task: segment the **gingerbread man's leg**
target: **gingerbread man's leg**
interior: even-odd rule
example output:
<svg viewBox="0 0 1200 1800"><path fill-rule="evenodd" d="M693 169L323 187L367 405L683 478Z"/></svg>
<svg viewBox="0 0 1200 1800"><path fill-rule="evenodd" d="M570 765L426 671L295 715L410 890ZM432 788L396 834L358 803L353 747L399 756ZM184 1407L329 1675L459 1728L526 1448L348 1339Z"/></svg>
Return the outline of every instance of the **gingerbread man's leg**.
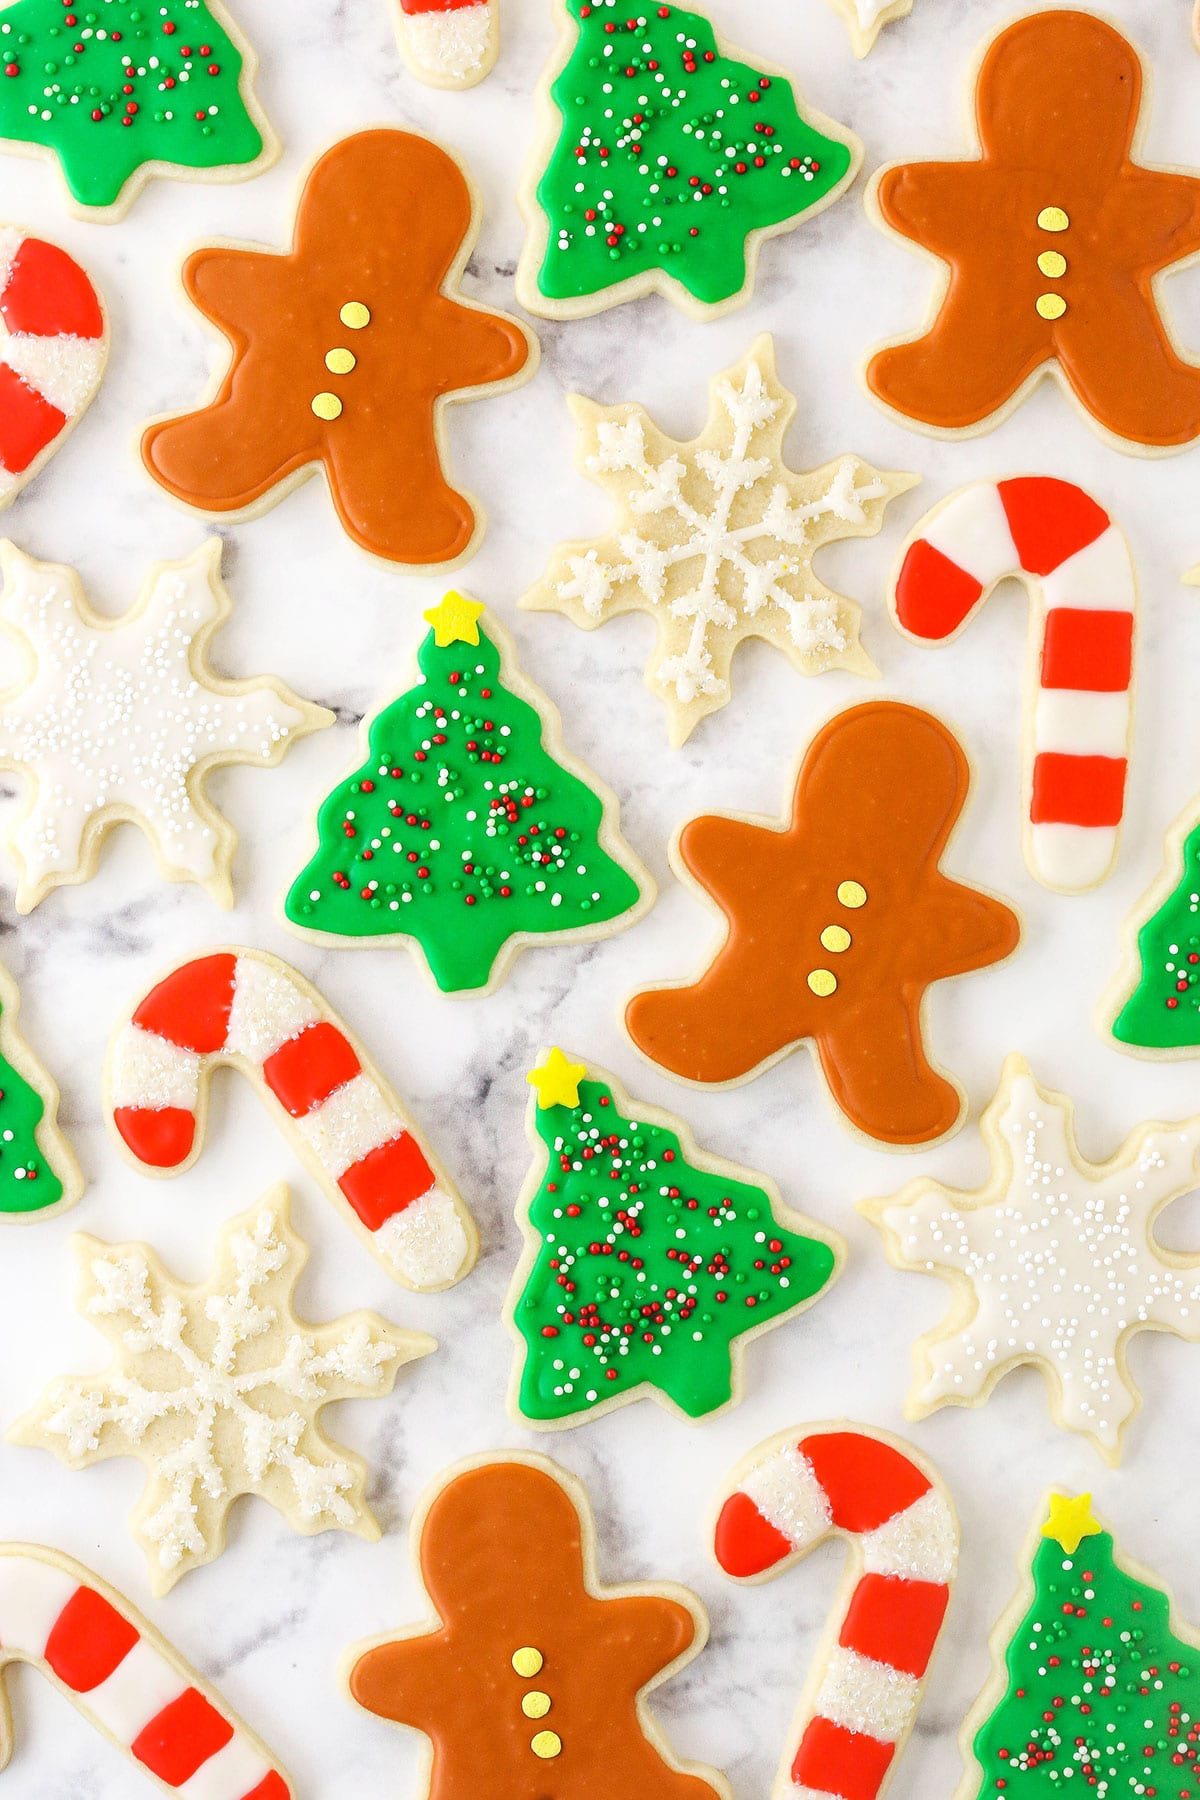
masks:
<svg viewBox="0 0 1200 1800"><path fill-rule="evenodd" d="M646 991L634 996L626 1008L626 1026L633 1041L648 1058L686 1080L702 1083L723 1083L739 1080L807 1033L799 1025L792 1031L780 1024L782 1003L774 984L764 995L761 964L753 956L729 945L695 985Z"/></svg>
<svg viewBox="0 0 1200 1800"><path fill-rule="evenodd" d="M1024 325L1003 302L989 279L957 272L932 327L921 338L880 350L868 363L865 379L872 394L891 409L938 430L962 430L985 421L1005 405L1034 371L1053 356L1043 323L1035 317L1036 331Z"/></svg>
<svg viewBox="0 0 1200 1800"><path fill-rule="evenodd" d="M1150 297L1127 281L1107 279L1102 272L1090 275L1087 305L1069 309L1059 328L1062 370L1082 405L1110 432L1138 443L1161 448L1185 445L1200 436L1200 368L1178 356Z"/></svg>
<svg viewBox="0 0 1200 1800"><path fill-rule="evenodd" d="M449 563L466 554L477 529L476 513L467 498L448 485L441 463L437 430L428 401L400 401L406 415L401 426L391 427L381 415L358 433L346 433L326 446L326 464L334 506L347 534L366 551L394 562L425 566Z"/></svg>
<svg viewBox="0 0 1200 1800"><path fill-rule="evenodd" d="M872 996L869 1005L844 1012L830 1029L816 1038L817 1052L832 1095L848 1121L871 1138L896 1145L915 1145L934 1141L954 1129L963 1107L956 1087L932 1068L925 1053L920 1026L920 995L892 995L882 991Z"/></svg>

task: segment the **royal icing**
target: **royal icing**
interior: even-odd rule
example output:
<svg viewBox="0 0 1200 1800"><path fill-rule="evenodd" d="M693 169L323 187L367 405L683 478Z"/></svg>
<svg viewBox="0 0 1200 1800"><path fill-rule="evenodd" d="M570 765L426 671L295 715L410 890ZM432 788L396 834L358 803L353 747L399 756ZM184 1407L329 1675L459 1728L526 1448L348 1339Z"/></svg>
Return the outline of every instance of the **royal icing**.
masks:
<svg viewBox="0 0 1200 1800"><path fill-rule="evenodd" d="M570 403L580 427L579 457L582 470L611 496L618 514L609 537L560 547L542 580L520 602L529 609L560 611L588 630L632 609L650 613L658 629L645 680L667 708L672 744L681 745L703 717L729 703L732 657L743 638L758 637L782 651L804 675L840 669L865 675L876 671L859 643L860 606L824 586L811 567L814 555L827 543L878 533L888 505L916 479L878 470L850 455L810 472L796 473L784 461L783 442L797 405L776 374L773 340L763 335L740 363L712 380L707 429L692 442L678 442L660 431L642 407L629 403L605 409L577 396Z"/></svg>
<svg viewBox="0 0 1200 1800"><path fill-rule="evenodd" d="M514 1278L511 1317L524 1349L513 1382L519 1416L535 1424L565 1423L657 1389L692 1419L704 1417L735 1399L745 1335L770 1327L816 1298L839 1273L844 1250L839 1238L791 1215L804 1234L778 1223L778 1195L765 1179L699 1152L680 1122L663 1113L637 1109L611 1077L554 1053L527 1078L537 1091L529 1112L530 1139L541 1154L517 1208L528 1250Z"/></svg>
<svg viewBox="0 0 1200 1800"><path fill-rule="evenodd" d="M900 1145L934 1141L957 1127L965 1104L957 1086L928 1062L922 1031L922 1002L930 983L987 966L1010 954L1019 939L1019 921L1006 905L943 874L939 860L968 795L969 767L958 742L938 719L907 705L880 701L848 709L826 724L813 741L798 772L790 821L713 817L692 820L676 845L679 871L717 902L729 923L725 941L698 981L638 993L625 1010L628 1033L645 1055L685 1080L705 1084L743 1080L805 1039L810 1039L836 1104L851 1124L877 1141Z"/></svg>
<svg viewBox="0 0 1200 1800"><path fill-rule="evenodd" d="M223 1699L123 1597L71 1557L39 1545L0 1544L0 1676L10 1662L29 1662L57 1683L87 1721L115 1742L138 1767L168 1788L212 1800L291 1800L294 1789L266 1747L234 1714Z"/></svg>
<svg viewBox="0 0 1200 1800"><path fill-rule="evenodd" d="M478 231L478 210L472 184L456 159L426 137L382 127L345 138L318 159L303 188L290 252L211 244L192 253L183 269L188 297L230 342L233 356L211 402L199 411L151 424L142 436L142 457L150 474L179 501L207 515L261 511L316 468L323 469L341 525L356 544L388 561L417 565L453 563L469 554L482 528L471 499L450 487L443 466L443 414L449 402L528 377L536 364L537 340L516 320L466 300L457 283Z"/></svg>
<svg viewBox="0 0 1200 1800"><path fill-rule="evenodd" d="M971 1764L955 1800L974 1800L978 1794L1006 1794L1012 1800L1040 1800L1074 1790L1108 1796L1160 1796L1162 1800L1188 1800L1200 1778L1200 1677L1193 1634L1172 1628L1170 1598L1150 1572L1117 1559L1113 1537L1092 1514L1090 1494L1050 1497L1047 1518L1029 1545L1029 1575L994 1638L995 1672L961 1734L964 1754Z"/></svg>
<svg viewBox="0 0 1200 1800"><path fill-rule="evenodd" d="M403 55L418 78L435 87L462 89L474 86L492 69L499 48L499 0L392 0L396 7L396 30Z"/></svg>
<svg viewBox="0 0 1200 1800"><path fill-rule="evenodd" d="M1106 511L1077 486L1048 476L975 483L933 510L917 527L890 593L893 618L906 635L921 641L948 642L969 622L1001 580L1016 575L1030 591L1038 650L1036 688L1030 683L1026 861L1039 882L1061 892L1081 892L1105 880L1115 859L1124 807L1137 623L1137 586L1128 540Z"/></svg>
<svg viewBox="0 0 1200 1800"><path fill-rule="evenodd" d="M57 1123L58 1089L48 1072L30 1051L18 1027L19 993L9 973L0 965L0 1217L12 1220L43 1219L53 1210L65 1211L77 1202L83 1190L83 1175Z"/></svg>
<svg viewBox="0 0 1200 1800"><path fill-rule="evenodd" d="M499 983L522 945L557 933L594 938L619 918L630 924L653 900L654 886L618 835L616 798L562 749L557 711L519 674L510 641L481 604L452 593L425 616L432 626L418 653L420 680L368 723L366 761L326 798L317 816L318 851L292 884L284 904L285 920L302 934L361 942L392 936L418 944L438 989L461 993Z"/></svg>
<svg viewBox="0 0 1200 1800"><path fill-rule="evenodd" d="M237 834L203 791L208 771L229 763L277 764L294 741L332 722L331 714L298 698L272 676L233 681L217 676L209 664L209 645L232 605L220 581L221 540L211 539L187 559L153 566L138 602L116 621L93 612L73 569L33 561L8 540L0 544L0 628L17 641L25 654L25 674L0 697L0 764L27 778L27 797L8 844L18 870L16 910L29 913L54 887L89 879L104 835L119 820L137 823L150 841L165 878L201 884L223 905L232 905L231 865Z"/></svg>
<svg viewBox="0 0 1200 1800"><path fill-rule="evenodd" d="M1137 912L1145 917L1132 938L1123 969L1101 1010L1116 1042L1144 1053L1186 1057L1200 1049L1200 825L1192 807L1168 834L1163 874Z"/></svg>
<svg viewBox="0 0 1200 1800"><path fill-rule="evenodd" d="M872 193L883 224L937 256L950 270L933 326L917 338L879 350L865 373L872 394L895 412L938 431L986 429L1043 376L1053 371L1102 430L1118 441L1163 450L1181 447L1200 435L1200 368L1180 356L1157 304L1154 277L1200 250L1200 178L1132 161L1142 101L1143 71L1138 52L1113 26L1087 12L1038 10L1006 27L990 44L979 70L975 105L980 154L968 160L906 164L883 171Z"/></svg>
<svg viewBox="0 0 1200 1800"><path fill-rule="evenodd" d="M539 166L525 201L531 227L517 276L518 297L528 311L552 317L597 310L653 288L702 308L738 304L750 295L759 238L794 228L803 216L831 203L853 179L863 152L854 135L818 114L804 116L787 76L743 61L740 52L721 45L706 17L673 4L631 8L626 0L563 0L564 43L561 66L548 78L547 115L550 142L534 153Z"/></svg>
<svg viewBox="0 0 1200 1800"><path fill-rule="evenodd" d="M286 963L268 954L243 948L217 951L179 965L155 985L111 1038L107 1069L107 1117L120 1144L146 1174L175 1174L190 1166L203 1149L209 1075L221 1063L238 1067L250 1079L325 1191L392 1276L421 1292L441 1289L461 1279L473 1267L478 1245L473 1220L454 1187L436 1164L402 1104L320 994Z"/></svg>
<svg viewBox="0 0 1200 1800"><path fill-rule="evenodd" d="M0 138L50 151L58 158L71 197L83 209L123 208L149 175L162 168L245 175L268 160L275 150L251 89L254 61L234 31L224 6L211 0L104 0L101 6L93 0L17 0L4 8L0 36Z"/></svg>
<svg viewBox="0 0 1200 1800"><path fill-rule="evenodd" d="M84 270L61 249L14 226L0 226L0 509L9 504L40 469L88 407L99 386L107 360L109 340L107 320L100 298Z"/></svg>
<svg viewBox="0 0 1200 1800"><path fill-rule="evenodd" d="M307 1260L307 1248L290 1226L286 1188L280 1185L223 1229L214 1275L199 1287L180 1283L144 1244L108 1245L83 1234L74 1240L80 1276L79 1308L108 1339L114 1356L100 1374L57 1379L9 1433L10 1441L52 1450L67 1466L78 1470L115 1456L141 1461L147 1480L132 1524L135 1538L147 1555L152 1591L162 1594L191 1569L222 1554L228 1511L243 1494L260 1494L304 1535L337 1528L375 1539L380 1531L365 1500L367 1465L321 1432L318 1415L332 1401L389 1394L401 1365L432 1351L435 1342L363 1310L323 1326L307 1325L294 1312L293 1291Z"/></svg>
<svg viewBox="0 0 1200 1800"><path fill-rule="evenodd" d="M828 0L830 4L846 21L855 55L862 57L869 53L884 25L910 14L915 0Z"/></svg>
<svg viewBox="0 0 1200 1800"><path fill-rule="evenodd" d="M1141 1404L1125 1360L1130 1339L1141 1330L1161 1329L1192 1342L1200 1341L1200 1266L1161 1247L1153 1223L1166 1203L1196 1187L1200 1120L1140 1126L1105 1164L1088 1163L1076 1148L1071 1101L1040 1088L1021 1056L1006 1062L999 1089L980 1121L991 1162L991 1179L985 1188L968 1194L923 1177L890 1199L870 1202L864 1209L883 1234L889 1257L897 1268L942 1276L952 1284L956 1302L943 1324L916 1345L910 1416L923 1417L945 1405L983 1402L1004 1374L1023 1363L1041 1368L1049 1382L1056 1418L1064 1428L1085 1434L1114 1463L1120 1454L1122 1432Z"/></svg>
<svg viewBox="0 0 1200 1800"><path fill-rule="evenodd" d="M413 1524L421 1577L436 1618L406 1633L357 1648L349 1669L350 1694L365 1710L424 1733L433 1743L427 1800L478 1800L485 1794L588 1800L600 1789L649 1800L728 1800L728 1788L713 1772L679 1765L647 1714L641 1695L690 1660L706 1639L706 1621L698 1602L684 1588L649 1586L605 1588L596 1579L590 1510L582 1488L547 1460L524 1458L482 1463L452 1471Z"/></svg>
<svg viewBox="0 0 1200 1800"><path fill-rule="evenodd" d="M777 1437L760 1446L742 1468L719 1512L714 1541L716 1559L726 1573L740 1580L773 1575L835 1535L852 1547L847 1575L833 1604L824 1657L802 1704L774 1789L777 1800L823 1800L823 1796L876 1800L891 1779L923 1698L928 1669L944 1623L957 1568L959 1533L953 1502L936 1472L899 1439L865 1428L833 1423Z"/></svg>

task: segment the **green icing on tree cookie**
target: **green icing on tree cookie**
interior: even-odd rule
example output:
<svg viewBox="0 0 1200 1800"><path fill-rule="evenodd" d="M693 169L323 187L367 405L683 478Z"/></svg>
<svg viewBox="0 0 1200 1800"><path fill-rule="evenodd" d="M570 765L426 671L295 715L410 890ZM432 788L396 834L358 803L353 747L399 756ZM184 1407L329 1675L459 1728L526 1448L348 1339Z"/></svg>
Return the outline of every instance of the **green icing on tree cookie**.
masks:
<svg viewBox="0 0 1200 1800"><path fill-rule="evenodd" d="M56 1204L63 1198L63 1184L37 1144L37 1132L45 1113L44 1099L19 1073L4 1055L0 1053L0 1213L14 1215L38 1212Z"/></svg>
<svg viewBox="0 0 1200 1800"><path fill-rule="evenodd" d="M528 1205L528 1226L541 1239L512 1315L526 1348L519 1388L519 1412L532 1421L553 1422L584 1414L647 1383L659 1389L691 1418L701 1418L731 1401L734 1341L812 1300L832 1278L838 1260L832 1242L796 1234L779 1226L764 1188L687 1162L675 1129L622 1114L610 1086L555 1053L530 1082L543 1082L556 1070L574 1074L569 1086L543 1089L532 1115L549 1156L539 1185Z"/></svg>
<svg viewBox="0 0 1200 1800"><path fill-rule="evenodd" d="M1200 1793L1200 1650L1171 1633L1167 1594L1135 1578L1116 1562L1111 1535L1094 1527L1071 1551L1048 1535L1040 1541L1033 1560L1034 1597L1006 1651L1008 1691L974 1738L974 1751L982 1771L978 1800L1059 1800L1076 1793L1125 1800L1146 1796L1177 1800Z"/></svg>
<svg viewBox="0 0 1200 1800"><path fill-rule="evenodd" d="M371 721L367 761L329 795L318 812L318 851L292 885L285 902L285 917L300 929L357 940L397 935L417 940L442 991L467 991L487 985L501 950L516 936L591 931L631 910L640 901L639 881L600 844L606 804L582 778L558 762L543 743L544 719L536 707L505 684L500 649L476 624L483 607L452 593L426 617L435 625L419 650L420 681Z"/></svg>
<svg viewBox="0 0 1200 1800"><path fill-rule="evenodd" d="M117 202L128 178L152 160L202 170L252 162L263 152L263 141L240 93L243 58L208 6L196 0L19 0L0 13L0 137L46 147L58 155L71 196L83 206L108 207Z"/></svg>
<svg viewBox="0 0 1200 1800"><path fill-rule="evenodd" d="M1121 1009L1111 1029L1116 1040L1141 1048L1170 1050L1200 1047L1200 824L1196 825L1184 841L1182 875L1172 894L1139 929L1137 942L1141 971L1137 985Z"/></svg>
<svg viewBox="0 0 1200 1800"><path fill-rule="evenodd" d="M749 233L780 226L827 198L852 170L851 148L822 134L802 117L789 84L722 54L708 20L674 5L631 6L628 0L564 0L579 32L567 63L550 91L564 124L536 191L550 230L537 286L549 300L577 300L658 268L667 271L701 304L717 304L739 294L747 279L745 240Z"/></svg>

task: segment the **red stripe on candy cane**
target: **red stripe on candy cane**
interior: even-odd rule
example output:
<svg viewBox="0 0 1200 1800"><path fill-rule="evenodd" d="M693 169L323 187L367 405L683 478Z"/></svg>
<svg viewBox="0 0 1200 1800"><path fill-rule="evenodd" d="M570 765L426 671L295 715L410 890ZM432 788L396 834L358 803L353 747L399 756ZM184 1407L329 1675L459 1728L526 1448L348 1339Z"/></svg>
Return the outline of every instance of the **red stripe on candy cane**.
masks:
<svg viewBox="0 0 1200 1800"><path fill-rule="evenodd" d="M131 1754L169 1787L178 1788L221 1751L234 1735L232 1726L195 1687L189 1687L151 1719L131 1745Z"/></svg>
<svg viewBox="0 0 1200 1800"><path fill-rule="evenodd" d="M902 1443L874 1430L826 1426L772 1440L756 1451L720 1507L713 1543L719 1565L734 1578L750 1579L798 1560L831 1535L844 1536L852 1546L851 1566L833 1610L840 1622L824 1664L814 1675L815 1689L795 1728L795 1747L785 1763L786 1779L800 1800L878 1800L915 1721L930 1660L943 1625L957 1564L958 1532L953 1506L936 1473Z"/></svg>
<svg viewBox="0 0 1200 1800"><path fill-rule="evenodd" d="M947 642L964 626L1003 578L1024 578L1035 605L1031 629L1042 631L1037 690L1033 697L1032 751L1027 754L1028 821L1027 862L1039 881L1062 892L1080 892L1105 879L1115 857L1123 814L1136 633L1136 586L1128 544L1103 507L1077 486L1049 477L1022 477L967 487L926 517L908 546L890 598L898 628L921 642Z"/></svg>
<svg viewBox="0 0 1200 1800"><path fill-rule="evenodd" d="M462 1277L473 1261L474 1233L462 1203L437 1172L394 1092L368 1064L324 999L289 966L257 951L224 949L179 965L148 993L110 1043L108 1074L109 1117L119 1141L142 1168L164 1174L187 1166L202 1150L208 1082L213 1069L224 1062L248 1074L331 1197L361 1230L374 1253L396 1278L417 1289L437 1289Z"/></svg>

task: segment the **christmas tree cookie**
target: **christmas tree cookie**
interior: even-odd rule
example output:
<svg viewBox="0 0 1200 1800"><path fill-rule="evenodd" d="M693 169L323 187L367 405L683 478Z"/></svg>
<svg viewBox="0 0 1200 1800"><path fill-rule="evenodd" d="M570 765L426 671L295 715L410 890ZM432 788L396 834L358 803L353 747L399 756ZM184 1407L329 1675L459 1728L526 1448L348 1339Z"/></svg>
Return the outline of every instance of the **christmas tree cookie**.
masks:
<svg viewBox="0 0 1200 1800"><path fill-rule="evenodd" d="M1200 822L1194 805L1168 830L1162 874L1125 926L1123 965L1099 1007L1100 1030L1111 1035L1120 1048L1147 1058L1177 1059L1200 1054Z"/></svg>
<svg viewBox="0 0 1200 1800"><path fill-rule="evenodd" d="M65 1211L79 1200L84 1187L81 1170L57 1123L59 1092L52 1078L28 1048L18 1028L19 992L10 974L0 964L0 1217L11 1222L45 1218L53 1211Z"/></svg>
<svg viewBox="0 0 1200 1800"><path fill-rule="evenodd" d="M200 179L243 179L269 166L279 149L253 93L256 60L220 0L88 0L15 0L0 18L0 137L14 148L57 156L75 213L88 219L119 219L151 175L194 175Z"/></svg>
<svg viewBox="0 0 1200 1800"><path fill-rule="evenodd" d="M432 1615L413 1627L352 1649L344 1665L350 1696L368 1712L425 1734L430 1750L426 1800L590 1800L607 1793L617 1800L730 1800L730 1788L714 1771L678 1762L645 1704L648 1693L691 1661L707 1639L707 1618L690 1591L664 1582L604 1586L597 1578L594 1527L586 1492L575 1479L544 1458L515 1455L460 1464L448 1471L422 1503L411 1532Z"/></svg>
<svg viewBox="0 0 1200 1800"><path fill-rule="evenodd" d="M608 1073L570 1060L554 1048L530 1075L529 1134L538 1156L517 1208L527 1246L510 1295L510 1318L523 1347L513 1381L512 1410L522 1422L549 1427L571 1424L655 1390L692 1420L707 1417L740 1398L742 1352L749 1340L811 1303L839 1275L845 1252L840 1237L785 1209L768 1179L700 1151L679 1119L633 1102Z"/></svg>
<svg viewBox="0 0 1200 1800"><path fill-rule="evenodd" d="M617 798L564 750L556 708L519 673L509 637L482 605L453 592L424 616L432 627L419 652L420 679L367 724L364 762L321 805L317 819L318 848L285 897L284 921L301 936L361 947L383 937L410 940L420 949L437 988L448 993L475 991L500 984L521 947L554 935L576 942L609 935L616 921L628 926L654 902L654 883L619 837Z"/></svg>
<svg viewBox="0 0 1200 1800"><path fill-rule="evenodd" d="M1026 1551L1029 1574L992 1636L993 1675L964 1724L961 1742L967 1769L954 1800L1056 1800L1075 1791L1122 1800L1135 1796L1190 1800L1200 1780L1200 1639L1173 1620L1169 1594L1150 1572L1117 1555L1112 1535L1092 1514L1090 1493L1071 1497L1053 1494Z"/></svg>
<svg viewBox="0 0 1200 1800"><path fill-rule="evenodd" d="M553 319L584 316L651 292L663 293L685 309L708 317L746 302L752 291L760 243L830 205L855 178L863 148L853 133L800 105L788 76L721 43L706 17L675 4L632 8L626 0L558 0L563 40L539 91L543 127L520 198L529 228L517 273L517 296L528 312Z"/></svg>

